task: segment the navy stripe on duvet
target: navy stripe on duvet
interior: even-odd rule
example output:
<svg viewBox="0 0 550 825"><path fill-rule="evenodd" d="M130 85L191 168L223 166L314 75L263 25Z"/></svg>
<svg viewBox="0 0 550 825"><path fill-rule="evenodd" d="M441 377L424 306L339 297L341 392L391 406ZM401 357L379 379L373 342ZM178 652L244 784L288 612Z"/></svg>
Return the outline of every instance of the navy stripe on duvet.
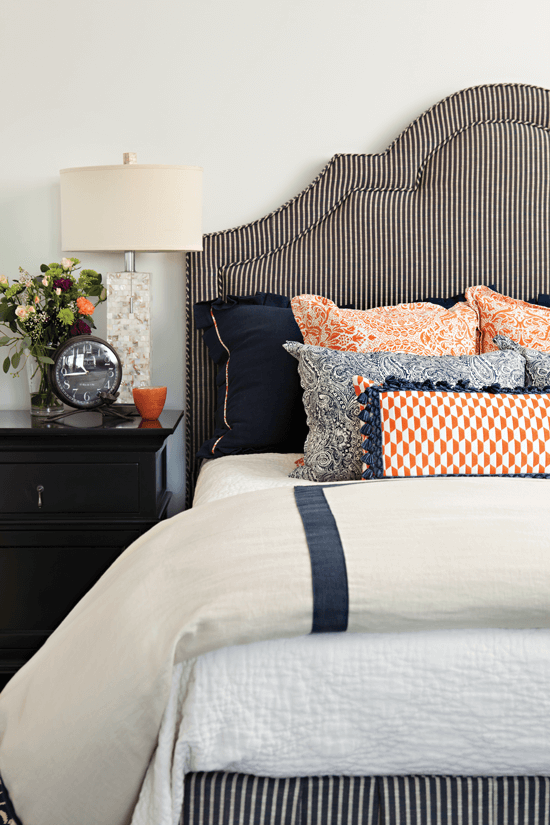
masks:
<svg viewBox="0 0 550 825"><path fill-rule="evenodd" d="M349 606L348 583L344 552L336 522L321 486L295 486L294 491L296 503L303 523L309 550L312 571L313 605L312 633L342 632L347 630Z"/></svg>
<svg viewBox="0 0 550 825"><path fill-rule="evenodd" d="M3 785L1 775L0 778L0 822L5 823L8 825L23 825L17 816L14 809L6 787Z"/></svg>

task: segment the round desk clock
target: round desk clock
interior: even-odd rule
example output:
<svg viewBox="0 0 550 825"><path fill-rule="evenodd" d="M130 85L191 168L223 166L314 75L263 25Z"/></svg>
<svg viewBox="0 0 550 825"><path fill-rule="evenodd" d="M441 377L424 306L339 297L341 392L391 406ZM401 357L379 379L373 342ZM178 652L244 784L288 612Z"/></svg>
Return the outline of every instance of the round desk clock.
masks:
<svg viewBox="0 0 550 825"><path fill-rule="evenodd" d="M122 378L122 365L116 350L106 341L91 335L81 335L72 337L60 345L52 357L54 362L49 369L52 388L61 401L77 409L94 409L105 402L99 393L116 394Z"/></svg>

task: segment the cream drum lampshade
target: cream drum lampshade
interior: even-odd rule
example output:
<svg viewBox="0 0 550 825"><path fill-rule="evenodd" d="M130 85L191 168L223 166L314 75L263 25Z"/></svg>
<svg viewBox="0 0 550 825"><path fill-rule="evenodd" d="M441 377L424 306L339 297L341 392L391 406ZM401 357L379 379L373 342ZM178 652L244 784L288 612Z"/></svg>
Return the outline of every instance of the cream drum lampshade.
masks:
<svg viewBox="0 0 550 825"><path fill-rule="evenodd" d="M169 166L129 163L118 166L101 166L64 169L60 172L61 196L62 250L67 251L200 251L202 247L202 168L190 166Z"/></svg>
<svg viewBox="0 0 550 825"><path fill-rule="evenodd" d="M64 169L60 171L62 248L64 252L106 252L117 251L125 253L125 272L107 273L107 339L117 350L124 366L119 401L133 403L132 388L151 385L150 296L149 273L135 273L135 251L202 251L202 168L193 166L178 166L137 164L135 153L125 153L123 165L85 167Z"/></svg>

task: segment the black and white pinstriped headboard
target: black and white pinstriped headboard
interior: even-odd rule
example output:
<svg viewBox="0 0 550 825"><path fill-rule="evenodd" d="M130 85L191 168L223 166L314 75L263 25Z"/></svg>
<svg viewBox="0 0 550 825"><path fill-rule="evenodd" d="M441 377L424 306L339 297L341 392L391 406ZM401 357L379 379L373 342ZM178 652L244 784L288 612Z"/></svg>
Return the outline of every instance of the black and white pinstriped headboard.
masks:
<svg viewBox="0 0 550 825"><path fill-rule="evenodd" d="M453 295L476 283L495 283L503 293L525 299L550 289L550 90L517 84L481 86L463 90L435 105L410 125L382 155L336 155L304 191L266 217L237 228L204 236L204 251L187 255L186 316L186 442L189 498L192 493L197 467L194 453L214 429L215 372L201 338L194 327L192 307L195 302L229 294L252 294L259 290L291 296L306 292L325 295L339 304L352 304L361 308L412 301L431 295L442 297Z"/></svg>

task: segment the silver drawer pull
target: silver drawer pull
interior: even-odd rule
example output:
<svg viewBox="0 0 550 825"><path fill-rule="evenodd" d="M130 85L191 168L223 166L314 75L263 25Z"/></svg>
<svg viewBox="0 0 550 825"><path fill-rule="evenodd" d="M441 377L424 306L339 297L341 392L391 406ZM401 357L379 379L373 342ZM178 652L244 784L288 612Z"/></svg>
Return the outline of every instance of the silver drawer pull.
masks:
<svg viewBox="0 0 550 825"><path fill-rule="evenodd" d="M42 508L42 493L44 492L44 488L43 485L38 485L36 489L37 489L38 495L38 508Z"/></svg>

